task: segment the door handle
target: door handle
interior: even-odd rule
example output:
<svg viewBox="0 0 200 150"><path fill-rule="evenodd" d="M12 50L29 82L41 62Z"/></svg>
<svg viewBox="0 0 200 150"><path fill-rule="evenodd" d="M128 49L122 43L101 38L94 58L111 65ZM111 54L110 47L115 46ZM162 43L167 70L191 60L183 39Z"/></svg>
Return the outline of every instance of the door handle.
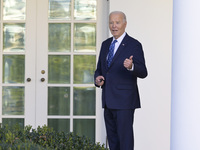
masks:
<svg viewBox="0 0 200 150"><path fill-rule="evenodd" d="M44 82L45 80L45 78L41 78L41 82Z"/></svg>
<svg viewBox="0 0 200 150"><path fill-rule="evenodd" d="M30 82L31 80L31 78L27 78L27 82Z"/></svg>

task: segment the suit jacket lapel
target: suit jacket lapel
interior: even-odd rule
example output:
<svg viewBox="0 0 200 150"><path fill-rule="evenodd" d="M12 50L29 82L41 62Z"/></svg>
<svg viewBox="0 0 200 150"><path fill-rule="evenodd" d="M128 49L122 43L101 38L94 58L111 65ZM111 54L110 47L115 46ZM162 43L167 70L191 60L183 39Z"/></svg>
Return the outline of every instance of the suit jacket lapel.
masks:
<svg viewBox="0 0 200 150"><path fill-rule="evenodd" d="M117 58L120 54L123 50L124 52L124 47L125 47L127 42L129 38L128 34L126 34L126 35L122 41L118 49L117 50L117 51L114 56L112 61L110 67L112 67L112 65Z"/></svg>
<svg viewBox="0 0 200 150"><path fill-rule="evenodd" d="M107 63L107 58L109 50L109 48L113 39L114 38L110 38L108 42L107 42L105 54L105 55L104 59L105 58L104 62L105 60L105 66L107 71L109 69Z"/></svg>

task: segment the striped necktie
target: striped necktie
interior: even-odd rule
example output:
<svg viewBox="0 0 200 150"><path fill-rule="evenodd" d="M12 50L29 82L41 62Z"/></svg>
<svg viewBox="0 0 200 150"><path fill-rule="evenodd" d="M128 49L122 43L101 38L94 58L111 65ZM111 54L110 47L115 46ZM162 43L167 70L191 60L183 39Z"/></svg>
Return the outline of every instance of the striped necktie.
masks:
<svg viewBox="0 0 200 150"><path fill-rule="evenodd" d="M112 61L114 54L115 44L117 41L118 40L114 40L111 44L109 48L109 50L107 62L108 67L110 67L110 65Z"/></svg>

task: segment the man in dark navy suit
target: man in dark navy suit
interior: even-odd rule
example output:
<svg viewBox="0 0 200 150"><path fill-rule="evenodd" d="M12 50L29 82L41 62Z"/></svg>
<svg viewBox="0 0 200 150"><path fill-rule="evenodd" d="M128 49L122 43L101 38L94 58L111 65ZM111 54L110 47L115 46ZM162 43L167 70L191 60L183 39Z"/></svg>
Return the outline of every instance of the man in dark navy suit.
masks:
<svg viewBox="0 0 200 150"><path fill-rule="evenodd" d="M109 18L109 28L111 33L114 37L109 38L102 43L101 49L97 66L94 76L95 80L95 85L102 88L102 106L104 109L104 116L109 146L110 150L133 150L134 144L133 132L133 128L134 112L136 108L140 108L140 101L137 83L137 78L145 78L147 75L147 71L145 63L144 55L141 43L135 39L129 36L125 31L127 23L126 17L124 13L119 11L115 11L110 13Z"/></svg>

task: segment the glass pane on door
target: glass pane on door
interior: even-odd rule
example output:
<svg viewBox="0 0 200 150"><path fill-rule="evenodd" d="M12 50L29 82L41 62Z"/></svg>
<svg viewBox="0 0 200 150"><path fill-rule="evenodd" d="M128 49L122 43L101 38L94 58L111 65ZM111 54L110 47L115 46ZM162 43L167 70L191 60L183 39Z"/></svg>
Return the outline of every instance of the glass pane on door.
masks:
<svg viewBox="0 0 200 150"><path fill-rule="evenodd" d="M14 87L3 87L2 98L2 115L24 115L24 87L12 86Z"/></svg>
<svg viewBox="0 0 200 150"><path fill-rule="evenodd" d="M71 83L70 82L70 56L68 55L49 55L48 60L48 83L57 84Z"/></svg>
<svg viewBox="0 0 200 150"><path fill-rule="evenodd" d="M96 20L96 12L97 4L96 0L74 0L74 18L77 20Z"/></svg>
<svg viewBox="0 0 200 150"><path fill-rule="evenodd" d="M72 108L74 108L73 112L74 110L74 115L95 115L95 110L96 112L95 105L96 107L95 94L95 88L93 87L74 87L74 107Z"/></svg>
<svg viewBox="0 0 200 150"><path fill-rule="evenodd" d="M53 128L55 131L59 131L69 133L70 131L70 119L48 119L48 126Z"/></svg>
<svg viewBox="0 0 200 150"><path fill-rule="evenodd" d="M4 55L3 58L3 83L13 83L11 84L16 83L14 84L19 83L24 83L25 73L25 56L23 55Z"/></svg>
<svg viewBox="0 0 200 150"><path fill-rule="evenodd" d="M49 40L48 44L49 50L49 52L70 52L71 50L71 24L67 23L50 23L49 26L49 36L48 34Z"/></svg>
<svg viewBox="0 0 200 150"><path fill-rule="evenodd" d="M81 136L85 136L89 137L92 141L95 141L95 119L74 119L74 121L72 122L74 122L73 126L74 130L74 133L79 135Z"/></svg>
<svg viewBox="0 0 200 150"><path fill-rule="evenodd" d="M75 55L74 58L74 84L93 84L93 76L95 69L96 60L96 56L92 55Z"/></svg>
<svg viewBox="0 0 200 150"><path fill-rule="evenodd" d="M3 51L6 52L23 52L25 49L25 24L23 23L7 23L3 24Z"/></svg>
<svg viewBox="0 0 200 150"><path fill-rule="evenodd" d="M70 115L70 88L68 87L49 87L48 90L48 98L49 96L48 103L48 115Z"/></svg>
<svg viewBox="0 0 200 150"><path fill-rule="evenodd" d="M49 19L53 20L53 19L57 20L55 19L62 19L66 20L64 19L69 20L71 17L71 0L49 0Z"/></svg>
<svg viewBox="0 0 200 150"><path fill-rule="evenodd" d="M12 126L17 124L21 127L24 128L24 119L20 118L3 118L2 121L2 125L8 125L8 127L12 127Z"/></svg>
<svg viewBox="0 0 200 150"><path fill-rule="evenodd" d="M96 24L79 23L75 23L74 26L74 52L95 52L96 50Z"/></svg>
<svg viewBox="0 0 200 150"><path fill-rule="evenodd" d="M26 10L26 0L3 0L3 19L6 20L25 20L26 14L25 16Z"/></svg>

